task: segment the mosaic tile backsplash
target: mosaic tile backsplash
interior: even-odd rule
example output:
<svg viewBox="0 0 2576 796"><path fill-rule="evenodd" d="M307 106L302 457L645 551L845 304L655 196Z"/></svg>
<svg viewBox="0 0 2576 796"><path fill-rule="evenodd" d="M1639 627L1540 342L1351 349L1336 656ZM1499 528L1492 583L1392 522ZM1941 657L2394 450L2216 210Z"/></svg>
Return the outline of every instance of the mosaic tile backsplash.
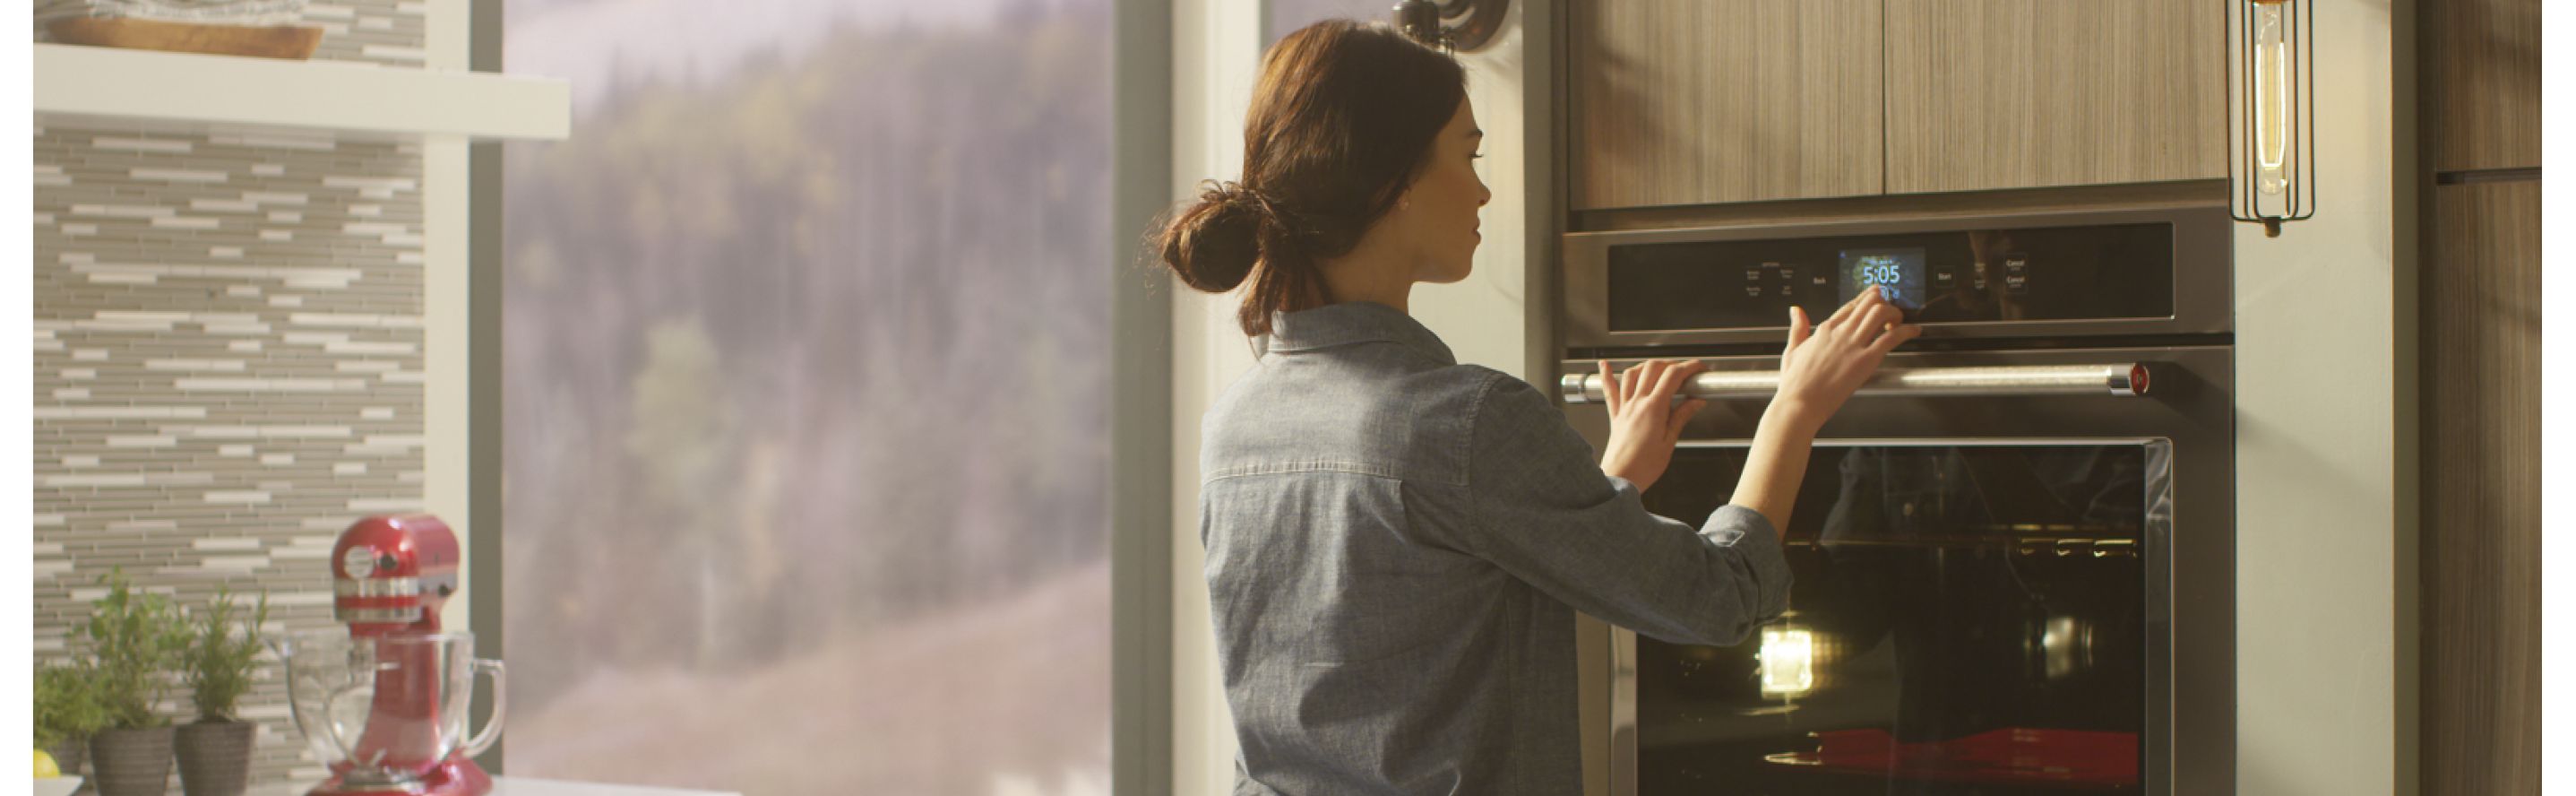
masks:
<svg viewBox="0 0 2576 796"><path fill-rule="evenodd" d="M308 3L296 24L323 29L324 35L312 59L367 62L396 66L419 67L425 65L425 17L429 0L337 0ZM93 15L102 4L89 0L34 0L34 24L38 42L48 40L45 27L53 18Z"/></svg>
<svg viewBox="0 0 2576 796"><path fill-rule="evenodd" d="M331 626L326 558L338 532L360 516L419 509L423 493L423 245L419 155L415 145L281 134L179 134L41 125L34 141L34 650L40 664L65 657L68 628L87 615L99 575L120 566L140 584L200 607L219 585L272 595L271 631ZM251 781L272 786L323 776L294 727L273 665L242 711L263 726ZM175 687L164 712L188 721L186 694Z"/></svg>

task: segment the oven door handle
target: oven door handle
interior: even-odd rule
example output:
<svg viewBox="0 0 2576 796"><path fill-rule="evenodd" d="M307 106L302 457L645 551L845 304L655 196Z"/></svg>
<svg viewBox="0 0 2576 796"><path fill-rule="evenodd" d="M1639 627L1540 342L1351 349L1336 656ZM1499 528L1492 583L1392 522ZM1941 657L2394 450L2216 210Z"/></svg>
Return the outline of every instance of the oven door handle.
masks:
<svg viewBox="0 0 2576 796"><path fill-rule="evenodd" d="M1882 368L1854 394L1861 396L1987 396L2108 395L2125 397L2146 396L2151 384L2149 366L2138 361L2071 365L1899 368ZM1778 390L1781 375L1779 371L1711 371L1698 374L1682 389L1683 396L1708 400L1767 399ZM1603 403L1603 377L1597 373L1563 375L1560 386L1566 403Z"/></svg>

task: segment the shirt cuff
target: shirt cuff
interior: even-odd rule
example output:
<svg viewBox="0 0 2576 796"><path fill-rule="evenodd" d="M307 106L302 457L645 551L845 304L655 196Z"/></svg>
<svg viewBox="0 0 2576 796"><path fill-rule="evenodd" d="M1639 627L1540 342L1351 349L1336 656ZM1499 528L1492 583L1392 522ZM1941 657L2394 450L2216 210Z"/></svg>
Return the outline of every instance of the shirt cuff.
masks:
<svg viewBox="0 0 2576 796"><path fill-rule="evenodd" d="M1728 504L1711 513L1702 533L1720 546L1729 548L1741 557L1756 582L1758 616L1763 620L1774 618L1786 611L1792 577L1775 526L1761 513L1741 505Z"/></svg>

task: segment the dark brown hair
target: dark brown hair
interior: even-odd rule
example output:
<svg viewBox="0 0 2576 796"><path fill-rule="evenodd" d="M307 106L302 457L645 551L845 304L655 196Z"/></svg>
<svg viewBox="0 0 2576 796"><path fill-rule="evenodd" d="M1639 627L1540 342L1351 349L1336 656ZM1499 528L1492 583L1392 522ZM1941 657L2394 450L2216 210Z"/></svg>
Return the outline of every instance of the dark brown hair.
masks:
<svg viewBox="0 0 2576 796"><path fill-rule="evenodd" d="M1465 99L1465 72L1453 59L1386 26L1328 19L1291 33L1267 52L1246 122L1244 172L1239 183L1204 183L1200 198L1173 215L1160 233L1160 258L1191 288L1220 294L1252 280L1239 314L1246 335L1267 334L1271 313L1310 309L1330 302L1318 261L1349 253L1372 224L1392 209L1428 158L1437 136Z"/></svg>

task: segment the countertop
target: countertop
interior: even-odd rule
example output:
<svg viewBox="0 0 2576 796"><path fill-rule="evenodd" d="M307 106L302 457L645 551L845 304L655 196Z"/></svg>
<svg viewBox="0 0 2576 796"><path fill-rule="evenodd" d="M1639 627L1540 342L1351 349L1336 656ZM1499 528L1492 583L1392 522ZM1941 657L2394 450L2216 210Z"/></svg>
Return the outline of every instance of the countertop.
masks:
<svg viewBox="0 0 2576 796"><path fill-rule="evenodd" d="M495 786L492 796L742 796L734 792L689 790L512 777L495 777Z"/></svg>
<svg viewBox="0 0 2576 796"><path fill-rule="evenodd" d="M742 796L736 792L690 790L503 776L495 776L492 796ZM301 796L315 783L302 783L250 788L250 796Z"/></svg>

